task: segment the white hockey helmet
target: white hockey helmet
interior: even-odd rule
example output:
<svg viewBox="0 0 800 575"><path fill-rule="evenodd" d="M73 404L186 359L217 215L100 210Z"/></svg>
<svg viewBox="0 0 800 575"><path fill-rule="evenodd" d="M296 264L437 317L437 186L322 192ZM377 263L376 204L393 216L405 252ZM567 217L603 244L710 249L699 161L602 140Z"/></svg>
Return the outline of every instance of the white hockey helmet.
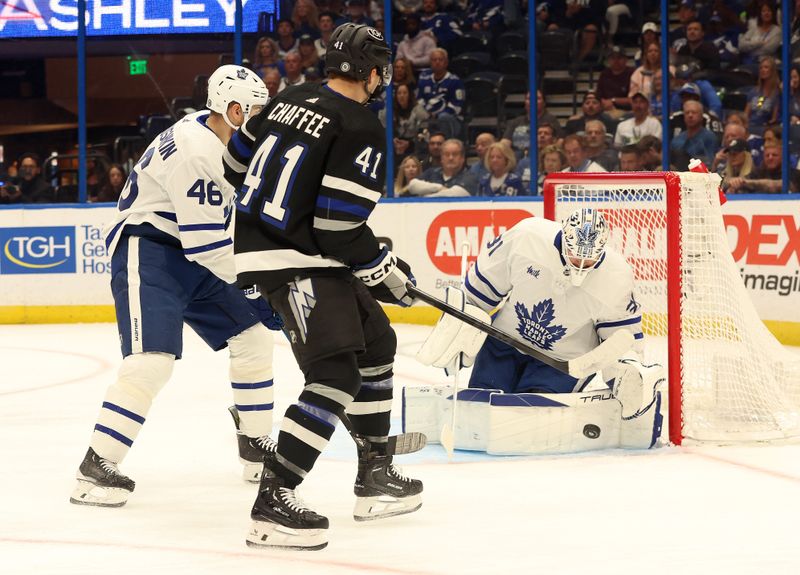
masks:
<svg viewBox="0 0 800 575"><path fill-rule="evenodd" d="M228 105L234 101L241 106L245 118L245 122L249 119L252 108L257 105L266 106L269 99L269 93L262 79L254 72L244 67L236 65L223 65L216 69L209 78L207 104L208 109L220 113L227 124L235 130L239 127L234 125L227 116Z"/></svg>
<svg viewBox="0 0 800 575"><path fill-rule="evenodd" d="M574 211L562 222L562 254L568 268L571 282L574 286L580 286L589 272L599 264L603 257L609 234L608 226L604 217L600 212L592 208L582 208Z"/></svg>

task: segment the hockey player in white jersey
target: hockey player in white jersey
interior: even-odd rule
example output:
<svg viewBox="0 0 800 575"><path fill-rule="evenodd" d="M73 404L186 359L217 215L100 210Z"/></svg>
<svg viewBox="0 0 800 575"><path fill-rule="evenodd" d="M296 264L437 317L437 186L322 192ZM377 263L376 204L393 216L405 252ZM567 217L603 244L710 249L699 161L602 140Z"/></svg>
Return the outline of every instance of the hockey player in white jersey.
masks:
<svg viewBox="0 0 800 575"><path fill-rule="evenodd" d="M224 65L209 77L207 110L188 115L155 138L131 172L118 203L119 212L106 229L106 243L112 262L111 282L123 358L116 380L106 392L87 454L79 467L78 483L70 499L72 503L105 506L123 506L135 484L118 470L118 464L123 460L144 423L153 400L170 377L175 359L181 357L183 322L189 325L214 351L229 347L231 382L235 405L231 410L237 425L240 457L245 465L245 478L257 482L264 455L275 447L269 436L272 424L272 334L261 322L280 330L280 322L257 293L251 303L243 291L232 285L236 278L229 226L235 192L224 178L222 156L234 131L266 105L269 93L259 77L241 66Z"/></svg>
<svg viewBox="0 0 800 575"><path fill-rule="evenodd" d="M658 382L638 360L644 347L640 304L635 300L633 271L622 255L605 247L610 232L603 216L597 209L586 208L575 211L560 224L540 218L525 219L486 245L464 278L464 291L447 288L447 302L461 308L474 306L485 312L496 310L491 320L494 327L560 361L574 360L593 350L619 330L628 330L633 336L634 346L622 357L611 357L598 375L577 379L520 352L505 343L477 334L475 329L445 314L419 353L429 363L440 366L459 360L468 366L475 359L468 387L501 390L506 393L572 393L606 382L622 405L622 419L638 417L649 410L653 426L660 426L660 398L654 387ZM645 430L644 447L654 436L654 429ZM453 337L453 322L458 322L457 335ZM462 347L459 341L472 343Z"/></svg>

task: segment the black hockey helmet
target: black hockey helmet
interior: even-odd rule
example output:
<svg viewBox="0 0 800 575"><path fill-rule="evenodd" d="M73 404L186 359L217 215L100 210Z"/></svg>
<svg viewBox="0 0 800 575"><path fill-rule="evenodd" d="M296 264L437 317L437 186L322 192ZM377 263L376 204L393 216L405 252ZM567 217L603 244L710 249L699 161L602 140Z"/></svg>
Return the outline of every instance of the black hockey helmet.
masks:
<svg viewBox="0 0 800 575"><path fill-rule="evenodd" d="M345 23L335 29L329 41L325 57L325 72L332 72L358 80L367 81L372 70L377 68L382 81L382 86L388 86L392 77L391 52L381 32L372 27L363 24Z"/></svg>

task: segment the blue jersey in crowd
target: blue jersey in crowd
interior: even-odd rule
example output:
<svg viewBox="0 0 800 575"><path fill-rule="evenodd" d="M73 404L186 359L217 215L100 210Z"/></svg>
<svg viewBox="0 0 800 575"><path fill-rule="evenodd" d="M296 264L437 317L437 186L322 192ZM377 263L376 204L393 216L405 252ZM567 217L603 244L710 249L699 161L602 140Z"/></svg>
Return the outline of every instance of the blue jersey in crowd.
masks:
<svg viewBox="0 0 800 575"><path fill-rule="evenodd" d="M491 187L491 182L492 174L488 173L482 176L479 182L479 196L489 197L516 196L527 195L527 192L520 176L513 172L509 172L500 186L494 190Z"/></svg>
<svg viewBox="0 0 800 575"><path fill-rule="evenodd" d="M465 92L464 85L460 78L451 72L446 72L442 79L437 82L433 77L433 73L429 68L420 73L418 85L418 98L429 113L434 116L444 113L461 118L465 99Z"/></svg>

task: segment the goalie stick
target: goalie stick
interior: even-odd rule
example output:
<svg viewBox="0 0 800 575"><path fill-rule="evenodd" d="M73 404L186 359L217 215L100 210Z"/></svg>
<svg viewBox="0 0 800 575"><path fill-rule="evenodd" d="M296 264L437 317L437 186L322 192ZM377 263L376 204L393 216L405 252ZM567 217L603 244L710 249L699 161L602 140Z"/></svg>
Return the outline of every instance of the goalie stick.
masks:
<svg viewBox="0 0 800 575"><path fill-rule="evenodd" d="M411 432L390 436L388 437L387 448L387 455L400 455L413 453L419 451L425 447L427 443L427 438L423 433L417 432ZM368 441L362 437L358 436L353 430L352 423L346 414L342 413L340 418L352 439L361 448L366 448ZM234 421L237 431L240 429L240 420L238 412L235 406L230 406L228 410Z"/></svg>
<svg viewBox="0 0 800 575"><path fill-rule="evenodd" d="M469 325L486 333L497 340L563 373L579 379L594 374L604 366L614 362L632 347L634 340L633 334L626 330L618 330L594 349L579 357L568 361L557 360L522 342L489 324L487 324L417 288L413 283L409 282L406 286L408 293L443 312L451 315Z"/></svg>

